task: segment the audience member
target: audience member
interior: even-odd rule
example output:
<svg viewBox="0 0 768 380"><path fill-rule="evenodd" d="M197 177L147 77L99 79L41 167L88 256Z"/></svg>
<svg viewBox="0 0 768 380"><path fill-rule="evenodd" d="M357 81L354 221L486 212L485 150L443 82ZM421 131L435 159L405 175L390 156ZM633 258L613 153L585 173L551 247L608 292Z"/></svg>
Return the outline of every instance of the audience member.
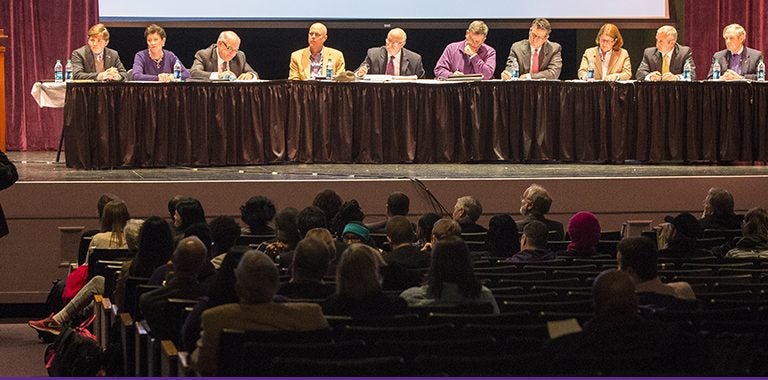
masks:
<svg viewBox="0 0 768 380"><path fill-rule="evenodd" d="M727 252L726 257L733 258L744 258L763 259L768 258L768 212L762 208L752 208L745 214L742 230L743 237L737 242L735 248Z"/></svg>
<svg viewBox="0 0 768 380"><path fill-rule="evenodd" d="M188 227L196 223L206 223L205 215L203 207L199 200L188 197L180 199L176 204L173 218L174 222L174 226L176 229L178 234L183 234Z"/></svg>
<svg viewBox="0 0 768 380"><path fill-rule="evenodd" d="M310 26L308 34L308 47L294 51L291 55L290 65L289 80L306 80L321 77L325 77L329 62L333 65L332 72L334 77L345 71L345 61L343 53L337 50L323 45L328 38L328 34L327 27L321 23L315 23Z"/></svg>
<svg viewBox="0 0 768 380"><path fill-rule="evenodd" d="M422 248L431 241L432 237L432 231L434 224L441 218L438 214L429 212L422 215L419 219L417 223L416 233L418 246Z"/></svg>
<svg viewBox="0 0 768 380"><path fill-rule="evenodd" d="M275 231L270 225L276 214L276 209L274 203L267 197L259 195L250 198L240 207L241 219L246 225L242 230L242 234L247 235L275 235Z"/></svg>
<svg viewBox="0 0 768 380"><path fill-rule="evenodd" d="M582 211L573 215L570 219L568 225L568 234L571 241L568 245L567 249L564 253L568 255L579 256L590 256L597 253L596 248L601 236L601 228L598 220L592 212Z"/></svg>
<svg viewBox="0 0 768 380"><path fill-rule="evenodd" d="M721 68L722 73L720 78L723 80L740 80L744 79L753 80L757 80L757 67L759 62L763 61L763 55L761 51L754 49L745 46L746 32L744 28L738 24L730 24L723 29L723 38L725 42L726 49L716 52L713 57L713 60L718 62ZM711 65L707 78L712 80L713 76Z"/></svg>
<svg viewBox="0 0 768 380"><path fill-rule="evenodd" d="M414 245L414 233L412 224L405 216L392 216L388 221L386 225L387 239L392 250L383 254L383 258L389 266L395 265L399 265L405 268L425 268L429 266L430 261L430 257L427 253L420 251L418 247Z"/></svg>
<svg viewBox="0 0 768 380"><path fill-rule="evenodd" d="M591 79L608 81L627 80L631 79L631 64L629 54L626 49L622 48L624 40L617 26L613 24L604 24L598 32L595 41L597 46L586 49L583 55L577 76L580 79L585 80L589 79L587 74L591 62L595 76Z"/></svg>
<svg viewBox="0 0 768 380"><path fill-rule="evenodd" d="M208 256L211 257L211 262L216 270L218 270L224 258L229 251L236 243L241 234L241 230L234 218L227 216L220 216L213 219L209 224L211 234L212 244L210 252Z"/></svg>
<svg viewBox="0 0 768 380"><path fill-rule="evenodd" d="M550 210L552 203L552 199L546 189L537 184L531 184L524 192L521 198L520 214L527 218L517 222L519 231L523 229L527 223L536 220L542 222L547 226L549 231L554 231L555 235L551 239L559 241L564 239L563 223L548 219L545 216Z"/></svg>
<svg viewBox="0 0 768 380"><path fill-rule="evenodd" d="M547 79L554 80L559 79L562 68L561 45L555 42L549 41L551 30L551 25L547 19L542 18L538 18L533 21L529 30L529 38L516 42L511 46L506 68L501 75L501 79L506 80L511 79L511 67L514 60L518 61L520 79Z"/></svg>
<svg viewBox="0 0 768 380"><path fill-rule="evenodd" d="M130 217L126 204L120 200L115 200L105 204L101 222L101 230L104 231L93 235L88 251L89 256L94 249L126 249L127 245L125 240L123 228ZM84 260L87 264L88 259Z"/></svg>
<svg viewBox="0 0 768 380"><path fill-rule="evenodd" d="M127 72L120 60L118 52L112 49L106 47L109 42L110 35L104 24L98 23L89 28L87 44L73 51L71 55L72 71L73 80L121 81L127 79Z"/></svg>
<svg viewBox="0 0 768 380"><path fill-rule="evenodd" d="M283 268L289 268L293 260L293 252L296 246L302 238L298 224L298 210L292 207L288 207L280 211L275 217L276 235L275 241L262 243L255 249L270 257Z"/></svg>
<svg viewBox="0 0 768 380"><path fill-rule="evenodd" d="M332 219L339 211L344 202L338 193L331 189L324 189L317 194L313 200L312 206L316 207L323 211L326 221L325 225L319 225L315 224L310 228L306 228L305 232L312 228L320 227L327 228L333 232L335 232L330 228L332 225Z"/></svg>
<svg viewBox="0 0 768 380"><path fill-rule="evenodd" d="M365 216L357 200L353 199L344 203L337 213L332 219L331 225L329 226L329 230L337 236L341 237L343 230L349 223L354 222L362 223Z"/></svg>
<svg viewBox="0 0 768 380"><path fill-rule="evenodd" d="M201 241L206 248L206 258L202 267L198 273L198 281L208 286L213 281L216 270L207 254L211 251L212 243L211 231L207 223L194 223L187 228L181 238L195 237ZM147 283L149 285L164 285L175 277L173 259L171 262L157 268L150 277Z"/></svg>
<svg viewBox="0 0 768 380"><path fill-rule="evenodd" d="M405 193L399 192L393 192L388 197L386 204L386 211L387 219L378 222L366 224L366 227L372 232L380 232L385 230L389 218L396 216L407 216L409 212L410 199Z"/></svg>
<svg viewBox="0 0 768 380"><path fill-rule="evenodd" d="M453 220L457 221L461 227L461 233L480 233L487 232L486 228L476 223L479 218L482 214L482 206L478 199L471 196L464 196L457 199L452 215Z"/></svg>
<svg viewBox="0 0 768 380"><path fill-rule="evenodd" d="M164 49L166 38L166 33L163 28L155 24L151 24L144 30L144 36L148 49L142 50L136 53L131 71L131 80L169 82L174 80L174 67L177 60L181 68L180 73L180 79L185 80L190 78L190 72L183 64L179 58L171 51Z"/></svg>
<svg viewBox="0 0 768 380"><path fill-rule="evenodd" d="M520 241L521 251L506 260L512 262L531 262L551 260L556 258L556 253L552 251L547 247L548 241L548 231L547 227L544 223L537 221L531 221L525 225Z"/></svg>
<svg viewBox="0 0 768 380"><path fill-rule="evenodd" d="M678 32L673 26L665 25L657 29L656 38L656 47L650 47L645 49L642 61L637 70L636 75L636 80L657 81L675 81L683 79L682 75L686 61L689 61L691 65L691 80L696 80L696 68L694 62L691 48L677 44Z"/></svg>
<svg viewBox="0 0 768 380"><path fill-rule="evenodd" d="M720 188L710 188L706 197L703 203L704 208L700 222L702 230L710 229L715 230L740 229L742 224L743 216L736 215L734 211L734 198L728 190Z"/></svg>
<svg viewBox="0 0 768 380"><path fill-rule="evenodd" d="M430 251L436 243L441 240L451 236L461 237L461 226L453 219L444 218L436 221L433 226L430 242L425 243L421 250L424 251Z"/></svg>
<svg viewBox="0 0 768 380"><path fill-rule="evenodd" d="M100 229L85 230L81 235L78 253L78 264L80 265L84 264L88 252L88 248L92 237L96 234L102 232L107 232ZM100 196L97 202L97 210L100 225L103 214L103 210L106 204L114 200L119 200L119 197L110 193L105 193Z"/></svg>
<svg viewBox="0 0 768 380"><path fill-rule="evenodd" d="M496 257L510 257L515 253L520 252L520 241L518 235L517 225L510 215L503 214L494 216L490 219L488 231L486 238L486 248L489 256Z"/></svg>
<svg viewBox="0 0 768 380"><path fill-rule="evenodd" d="M710 256L711 254L708 250L702 249L698 249L696 241L701 237L702 230L698 220L690 213L684 212L675 217L667 216L664 221L670 223L666 248L659 250L659 255L665 257L685 257Z"/></svg>
<svg viewBox="0 0 768 380"><path fill-rule="evenodd" d="M400 28L394 28L389 31L384 46L371 48L368 51L365 59L355 74L359 77L363 77L367 74L383 74L397 76L414 76L420 78L425 77L425 71L423 67L421 55L404 48L406 44L407 36L404 30Z"/></svg>
<svg viewBox="0 0 768 380"><path fill-rule="evenodd" d="M485 43L489 30L487 25L482 21L477 20L471 22L465 34L465 40L460 41L449 44L445 49L436 64L434 71L435 79L445 79L449 77L457 75L476 74L481 74L484 80L492 79L496 65L496 53L495 49Z"/></svg>
<svg viewBox="0 0 768 380"><path fill-rule="evenodd" d="M243 80L253 80L258 79L258 75L254 69L247 63L245 53L239 49L241 41L238 35L232 31L222 31L219 36L216 43L207 48L197 51L190 72L192 77L196 78L216 80L232 79Z"/></svg>
<svg viewBox="0 0 768 380"><path fill-rule="evenodd" d="M407 301L409 306L459 306L464 304L483 303L490 303L493 307L494 313L499 313L499 308L491 291L480 283L475 275L467 246L460 237L451 236L437 242L432 252L430 268L427 277L427 282L424 286L410 288L402 292L399 296Z"/></svg>
<svg viewBox="0 0 768 380"><path fill-rule="evenodd" d="M347 244L348 246L356 243L360 243L368 245L372 247L376 247L375 243L371 240L369 231L365 226L360 223L351 222L346 225L343 230L341 235L343 242Z"/></svg>
<svg viewBox="0 0 768 380"><path fill-rule="evenodd" d="M334 287L328 285L323 282L323 278L327 272L332 253L335 253L335 245L332 251L327 242L311 237L307 237L298 243L294 252L293 261L291 268L291 281L282 285L276 293L285 297L295 299L325 299L335 292Z"/></svg>

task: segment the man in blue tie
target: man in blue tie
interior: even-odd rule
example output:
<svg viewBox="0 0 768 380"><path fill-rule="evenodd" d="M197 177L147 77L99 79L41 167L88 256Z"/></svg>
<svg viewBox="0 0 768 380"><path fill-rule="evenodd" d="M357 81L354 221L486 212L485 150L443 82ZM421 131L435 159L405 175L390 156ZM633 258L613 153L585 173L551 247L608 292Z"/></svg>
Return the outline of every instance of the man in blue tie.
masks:
<svg viewBox="0 0 768 380"><path fill-rule="evenodd" d="M740 24L732 24L725 27L723 31L723 37L727 48L714 54L713 58L720 64L722 72L721 79L726 80L735 80L746 79L755 80L757 76L757 67L759 62L763 60L762 52L749 48L744 45L746 38L746 31ZM712 70L710 66L708 78L712 79Z"/></svg>

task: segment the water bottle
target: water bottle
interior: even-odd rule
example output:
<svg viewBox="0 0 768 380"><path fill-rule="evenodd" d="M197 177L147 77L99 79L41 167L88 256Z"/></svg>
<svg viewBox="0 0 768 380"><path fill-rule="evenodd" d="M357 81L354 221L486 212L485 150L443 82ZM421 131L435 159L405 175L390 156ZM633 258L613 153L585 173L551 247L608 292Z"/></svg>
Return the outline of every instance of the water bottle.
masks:
<svg viewBox="0 0 768 380"><path fill-rule="evenodd" d="M593 81L595 77L595 68L594 61L590 60L588 61L587 80L588 81Z"/></svg>
<svg viewBox="0 0 768 380"><path fill-rule="evenodd" d="M327 62L326 69L326 75L325 75L327 79L332 79L333 77L334 71L333 62L331 58L329 58Z"/></svg>
<svg viewBox="0 0 768 380"><path fill-rule="evenodd" d="M73 72L71 60L72 59L68 60L66 65L65 68L65 81L71 81L73 78Z"/></svg>
<svg viewBox="0 0 768 380"><path fill-rule="evenodd" d="M763 61L764 60L760 60L757 67L757 81L765 81L765 65Z"/></svg>
<svg viewBox="0 0 768 380"><path fill-rule="evenodd" d="M174 80L178 81L181 80L181 64L179 60L177 59L174 64L173 69L173 76Z"/></svg>
<svg viewBox="0 0 768 380"><path fill-rule="evenodd" d="M720 79L721 71L721 66L713 56L712 65L712 79L714 80L718 80Z"/></svg>
<svg viewBox="0 0 768 380"><path fill-rule="evenodd" d="M514 56L511 64L510 67L510 73L509 71L512 80L515 80L519 78L519 64L516 58Z"/></svg>
<svg viewBox="0 0 768 380"><path fill-rule="evenodd" d="M54 76L55 82L62 82L63 80L63 67L60 60L57 60L54 69Z"/></svg>
<svg viewBox="0 0 768 380"><path fill-rule="evenodd" d="M691 65L691 60L687 59L684 65L682 76L683 81L691 81L691 70L692 72Z"/></svg>

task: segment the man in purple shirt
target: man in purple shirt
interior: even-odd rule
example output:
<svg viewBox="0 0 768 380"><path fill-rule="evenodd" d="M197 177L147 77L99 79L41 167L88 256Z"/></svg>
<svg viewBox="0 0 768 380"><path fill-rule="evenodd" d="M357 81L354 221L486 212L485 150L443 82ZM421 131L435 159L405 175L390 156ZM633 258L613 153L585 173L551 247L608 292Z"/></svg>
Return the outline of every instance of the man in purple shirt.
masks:
<svg viewBox="0 0 768 380"><path fill-rule="evenodd" d="M444 79L453 75L476 74L482 74L484 80L492 79L496 65L496 53L494 48L484 44L488 33L488 26L482 21L473 21L469 26L465 35L465 40L449 44L438 61L434 70L435 77L438 79Z"/></svg>

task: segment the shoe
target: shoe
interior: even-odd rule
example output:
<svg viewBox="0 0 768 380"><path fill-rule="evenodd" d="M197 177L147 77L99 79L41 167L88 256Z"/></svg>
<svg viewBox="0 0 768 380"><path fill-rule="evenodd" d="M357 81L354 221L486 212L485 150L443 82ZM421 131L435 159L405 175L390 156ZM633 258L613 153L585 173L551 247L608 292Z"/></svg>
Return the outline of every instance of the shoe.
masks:
<svg viewBox="0 0 768 380"><path fill-rule="evenodd" d="M54 320L53 317L54 314L52 312L47 318L39 320L33 321L29 321L28 324L31 327L36 330L50 333L55 335L59 335L61 330L61 325Z"/></svg>

